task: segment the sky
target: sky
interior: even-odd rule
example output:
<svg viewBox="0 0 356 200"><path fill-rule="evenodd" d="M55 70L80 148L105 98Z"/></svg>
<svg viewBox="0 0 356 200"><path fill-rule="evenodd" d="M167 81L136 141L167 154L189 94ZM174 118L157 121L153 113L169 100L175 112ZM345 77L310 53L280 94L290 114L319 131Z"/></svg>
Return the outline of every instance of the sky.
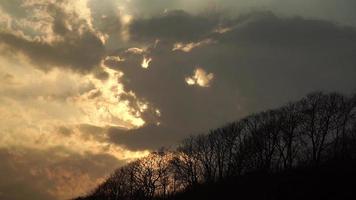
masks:
<svg viewBox="0 0 356 200"><path fill-rule="evenodd" d="M317 90L342 92L348 94L356 91L356 1L350 0L136 0L0 0L0 199L13 200L61 200L84 194L92 189L118 167L163 146L172 148L187 136L202 133L253 113L277 107Z"/></svg>

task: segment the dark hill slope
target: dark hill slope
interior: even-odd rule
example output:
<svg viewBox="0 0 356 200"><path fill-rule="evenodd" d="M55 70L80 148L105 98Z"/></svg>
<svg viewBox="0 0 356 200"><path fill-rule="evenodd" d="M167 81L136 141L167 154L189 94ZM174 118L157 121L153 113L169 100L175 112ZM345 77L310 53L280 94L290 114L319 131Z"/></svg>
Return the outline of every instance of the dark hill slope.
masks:
<svg viewBox="0 0 356 200"><path fill-rule="evenodd" d="M169 198L169 200L223 200L223 199L230 200L234 199L249 200L287 200L324 199L336 200L347 199L356 199L356 162L335 162L326 164L318 168L309 168L299 169L278 173L252 173L239 177L228 180L215 183L200 185L181 193L179 193Z"/></svg>
<svg viewBox="0 0 356 200"><path fill-rule="evenodd" d="M296 199L356 199L355 175L356 163L356 95L348 96L336 93L328 93L317 92L308 95L299 101L292 102L280 108L254 114L219 128L211 130L207 133L193 136L185 139L174 149L162 149L145 157L132 162L118 169L105 181L92 191L83 197L76 198L80 200L147 200L162 199L166 200L235 199L266 199L270 200L279 199L283 200Z"/></svg>

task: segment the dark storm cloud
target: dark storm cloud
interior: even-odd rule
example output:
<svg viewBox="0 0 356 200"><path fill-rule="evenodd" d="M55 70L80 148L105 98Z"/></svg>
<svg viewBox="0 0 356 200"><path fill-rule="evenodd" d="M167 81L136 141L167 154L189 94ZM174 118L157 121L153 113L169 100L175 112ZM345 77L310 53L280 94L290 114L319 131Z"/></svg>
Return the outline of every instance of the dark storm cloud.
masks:
<svg viewBox="0 0 356 200"><path fill-rule="evenodd" d="M177 23L166 23L165 26L152 28L152 21L145 19L132 25L140 24L140 37L153 38L157 36L161 41L156 47L148 50L146 54L153 59L148 70L141 68L138 63L140 56L116 64L116 68L123 70L126 78L125 87L129 90L134 91L160 109L162 114L160 127L149 125L141 129L130 131L127 135L120 130L111 130L109 134L114 142L133 148L158 148L163 144L172 144L181 138L215 127L244 116L250 113L278 106L289 101L297 99L314 90L321 90L349 92L355 89L356 81L356 32L353 28L340 26L324 21L299 18L284 18L268 13L254 13L240 17L233 22L221 22L231 26L231 30L222 34L211 33L211 26L207 29L196 29L184 25L200 19L188 14L180 15L189 17L180 18L180 34L175 35L168 32L177 27ZM185 77L191 75L197 66L214 75L214 80L210 87L206 88L188 86L184 81ZM207 38L214 39L216 43L198 47L187 53L178 51L172 51L174 43L184 41L186 38L185 31L198 41ZM171 20L172 16L167 14L167 19L161 16L152 20Z"/></svg>
<svg viewBox="0 0 356 200"><path fill-rule="evenodd" d="M0 33L0 43L5 44L9 47L10 50L14 50L22 52L30 58L32 62L38 64L41 68L48 69L52 67L57 66L69 68L75 71L82 72L88 72L97 66L100 62L104 52L104 49L100 40L94 35L89 32L87 32L77 38L66 38L65 41L54 42L53 44L48 44L43 42L35 41L30 41L24 38L14 35L10 33Z"/></svg>
<svg viewBox="0 0 356 200"><path fill-rule="evenodd" d="M161 15L154 17L146 19L138 19L133 22L130 28L130 31L132 35L132 39L142 41L153 40L162 38L167 39L177 39L177 37L184 41L188 41L195 40L199 38L203 35L210 31L215 27L219 20L218 18L209 16L192 15L180 10L176 10L174 11L169 11Z"/></svg>
<svg viewBox="0 0 356 200"><path fill-rule="evenodd" d="M0 44L6 45L8 51L18 51L23 53L29 57L34 64L43 69L48 69L54 67L63 67L71 69L78 72L89 72L97 67L105 53L105 49L103 43L99 38L83 19L79 19L77 13L65 11L62 7L55 3L51 4L45 5L46 10L53 19L52 29L54 33L51 37L61 37L61 39L50 42L33 38L33 40L16 33L14 30L0 31Z"/></svg>
<svg viewBox="0 0 356 200"><path fill-rule="evenodd" d="M156 14L160 14L167 10L181 9L195 14L208 11L208 12L223 11L225 15L233 16L237 16L242 14L246 14L252 11L257 11L266 10L287 16L302 16L308 18L327 20L346 25L351 25L356 26L356 12L354 12L356 5L356 1L352 0L252 0L203 0L169 0L171 1L163 0L153 0L149 1L145 0L131 0L128 6L130 9L138 15L142 15L148 17Z"/></svg>
<svg viewBox="0 0 356 200"><path fill-rule="evenodd" d="M129 149L134 150L146 150L148 149L153 150L157 149L161 147L165 147L167 148L180 141L181 137L179 132L171 127L168 127L164 125L158 126L154 124L147 124L149 125L142 127L144 128L135 129L127 131L119 129L113 127L107 130L108 132L109 140Z"/></svg>

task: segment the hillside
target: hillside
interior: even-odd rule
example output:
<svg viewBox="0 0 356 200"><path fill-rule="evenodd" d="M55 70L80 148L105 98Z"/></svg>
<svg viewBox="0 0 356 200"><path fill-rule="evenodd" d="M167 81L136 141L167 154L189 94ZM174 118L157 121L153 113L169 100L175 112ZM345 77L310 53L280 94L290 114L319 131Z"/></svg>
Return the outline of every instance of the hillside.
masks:
<svg viewBox="0 0 356 200"><path fill-rule="evenodd" d="M228 194L230 199L349 199L356 196L351 183L355 180L356 154L356 95L350 97L335 93L326 94L321 92L317 92L309 95L299 101L291 103L281 108L258 113L204 134L189 137L185 140L174 150L161 150L118 169L102 184L86 196L77 198L83 200L129 200L178 199L184 200L195 199L220 199Z"/></svg>
<svg viewBox="0 0 356 200"><path fill-rule="evenodd" d="M331 199L337 200L344 199L356 199L356 194L353 183L356 177L356 162L342 162L337 161L326 164L318 168L296 169L289 171L271 174L263 173L253 173L239 177L237 177L215 183L201 185L168 198L168 200L183 200L210 199L214 200L221 199L242 199L275 200L282 200Z"/></svg>

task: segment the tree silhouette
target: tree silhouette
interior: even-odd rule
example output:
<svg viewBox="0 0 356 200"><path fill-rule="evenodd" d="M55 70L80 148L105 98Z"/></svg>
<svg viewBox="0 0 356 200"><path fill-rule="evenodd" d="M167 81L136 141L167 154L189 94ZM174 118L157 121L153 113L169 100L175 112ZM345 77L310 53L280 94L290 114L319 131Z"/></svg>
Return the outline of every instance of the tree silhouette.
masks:
<svg viewBox="0 0 356 200"><path fill-rule="evenodd" d="M110 200L138 200L167 199L182 191L191 190L200 185L223 181L235 177L241 177L252 172L275 173L302 167L317 167L321 164L331 160L356 160L356 94L350 97L335 93L326 94L322 92L316 92L308 95L300 101L290 103L280 108L255 114L217 129L210 130L208 134L202 134L190 137L182 141L175 150L167 150L163 149L152 153L148 156L130 163L116 170L107 180L86 196L77 198L89 200L93 199Z"/></svg>

